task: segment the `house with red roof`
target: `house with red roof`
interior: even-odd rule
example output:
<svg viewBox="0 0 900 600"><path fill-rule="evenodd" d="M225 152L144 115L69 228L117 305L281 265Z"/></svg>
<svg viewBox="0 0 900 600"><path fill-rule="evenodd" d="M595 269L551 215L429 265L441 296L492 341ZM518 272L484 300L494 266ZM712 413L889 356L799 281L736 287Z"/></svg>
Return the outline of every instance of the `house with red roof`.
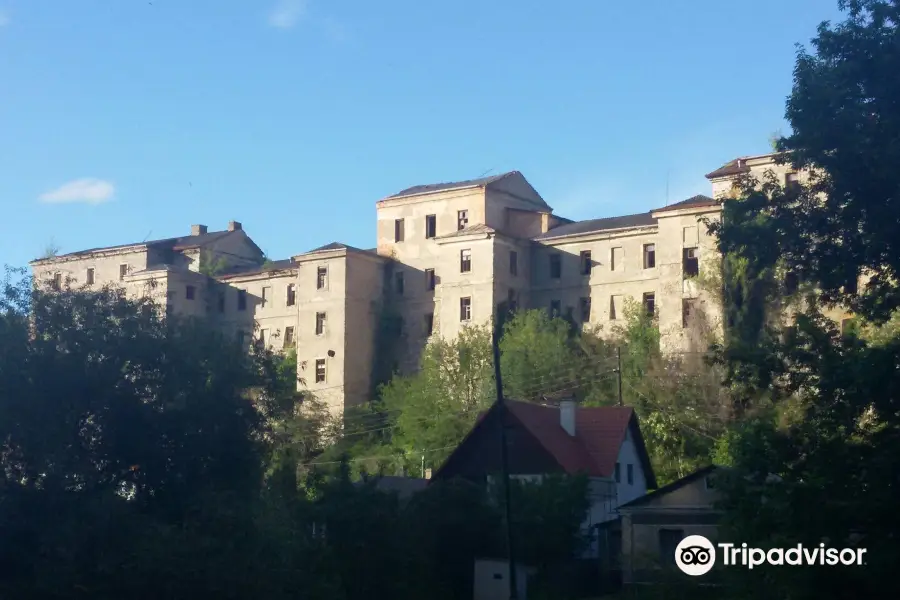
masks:
<svg viewBox="0 0 900 600"><path fill-rule="evenodd" d="M504 404L506 411L495 404L479 418L474 427L433 476L433 480L459 477L478 482L487 482L501 473L500 427L505 425L507 434L509 471L512 477L531 479L550 474L586 474L590 479L591 508L585 527L596 528L618 520L618 506L645 495L648 489L656 489L656 482L635 412L629 407L582 407L571 399L545 405L508 400Z"/></svg>

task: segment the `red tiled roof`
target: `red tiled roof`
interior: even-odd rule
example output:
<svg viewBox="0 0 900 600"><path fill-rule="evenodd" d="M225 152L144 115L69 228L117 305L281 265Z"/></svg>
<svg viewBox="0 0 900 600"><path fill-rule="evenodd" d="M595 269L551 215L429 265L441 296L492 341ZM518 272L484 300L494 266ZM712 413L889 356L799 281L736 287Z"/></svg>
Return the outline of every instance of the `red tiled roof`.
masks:
<svg viewBox="0 0 900 600"><path fill-rule="evenodd" d="M633 409L626 407L577 407L576 412L576 435L572 438L560 425L559 408L515 401L506 401L508 409L545 448L569 474L584 472L592 476L611 477L614 473L619 451L634 414Z"/></svg>

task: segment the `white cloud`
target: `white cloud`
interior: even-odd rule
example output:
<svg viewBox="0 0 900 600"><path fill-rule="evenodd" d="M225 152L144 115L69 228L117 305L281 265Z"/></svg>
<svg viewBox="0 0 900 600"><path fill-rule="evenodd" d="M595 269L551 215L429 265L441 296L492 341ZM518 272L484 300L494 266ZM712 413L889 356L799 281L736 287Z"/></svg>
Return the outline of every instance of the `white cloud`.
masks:
<svg viewBox="0 0 900 600"><path fill-rule="evenodd" d="M39 202L52 204L71 203L99 204L111 200L115 192L115 187L111 182L94 178L83 178L68 182L39 196Z"/></svg>
<svg viewBox="0 0 900 600"><path fill-rule="evenodd" d="M268 21L270 26L281 29L289 29L293 27L305 16L307 8L307 4L306 0L280 0L270 13Z"/></svg>
<svg viewBox="0 0 900 600"><path fill-rule="evenodd" d="M0 9L0 27L7 26L10 22L10 18L8 14L4 11Z"/></svg>

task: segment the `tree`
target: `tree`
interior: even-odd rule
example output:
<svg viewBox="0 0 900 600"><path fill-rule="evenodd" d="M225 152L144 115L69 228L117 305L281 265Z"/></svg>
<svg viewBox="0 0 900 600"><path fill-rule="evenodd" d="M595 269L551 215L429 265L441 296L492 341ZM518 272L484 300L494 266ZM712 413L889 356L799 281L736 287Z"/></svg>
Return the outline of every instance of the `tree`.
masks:
<svg viewBox="0 0 900 600"><path fill-rule="evenodd" d="M900 306L900 239L895 233L900 214L900 149L896 142L900 119L900 107L896 102L900 89L896 73L900 71L900 54L896 50L900 36L900 5L894 0L840 0L839 5L848 15L840 24L821 23L811 51L800 48L794 72L794 85L785 112L793 133L779 142L779 149L796 168L812 167L817 173L805 190L786 192L773 199L766 212L773 219L772 230L779 243L776 247L799 277L818 283L824 302L845 304L868 319L884 321ZM868 282L857 291L857 276L868 275Z"/></svg>

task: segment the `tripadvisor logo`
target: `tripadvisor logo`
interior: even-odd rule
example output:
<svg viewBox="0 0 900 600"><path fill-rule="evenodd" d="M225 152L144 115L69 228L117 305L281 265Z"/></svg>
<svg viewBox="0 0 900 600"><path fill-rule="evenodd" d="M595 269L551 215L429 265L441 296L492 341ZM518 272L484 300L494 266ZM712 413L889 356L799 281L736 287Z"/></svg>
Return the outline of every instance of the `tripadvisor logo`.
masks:
<svg viewBox="0 0 900 600"><path fill-rule="evenodd" d="M805 547L801 544L790 548L774 548L770 549L752 548L745 543L738 546L732 543L717 543L722 566L743 566L749 569L766 564L777 566L823 565L834 566L840 564L849 566L854 565L859 566L864 564L863 559L866 549L856 548L845 548L841 549L826 547L824 543L812 548ZM675 549L675 562L680 570L689 576L699 576L708 573L716 563L718 549L704 536L693 535L684 538Z"/></svg>

